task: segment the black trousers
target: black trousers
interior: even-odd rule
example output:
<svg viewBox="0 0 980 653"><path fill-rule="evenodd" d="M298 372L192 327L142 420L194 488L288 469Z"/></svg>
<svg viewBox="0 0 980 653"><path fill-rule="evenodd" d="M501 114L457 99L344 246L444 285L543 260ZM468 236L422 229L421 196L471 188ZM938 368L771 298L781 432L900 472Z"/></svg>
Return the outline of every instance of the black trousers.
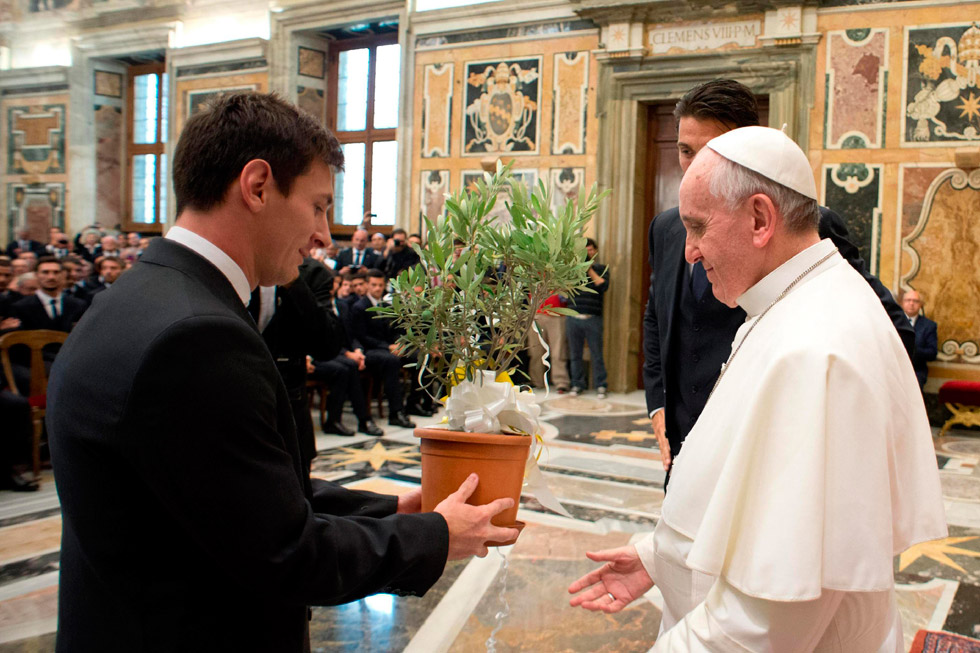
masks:
<svg viewBox="0 0 980 653"><path fill-rule="evenodd" d="M327 400L328 420L340 422L345 401L349 398L354 413L359 421L365 421L369 419L366 402L360 382L360 376L356 362L341 354L330 361L314 362L314 372L310 375L313 379L327 384L330 390Z"/></svg>

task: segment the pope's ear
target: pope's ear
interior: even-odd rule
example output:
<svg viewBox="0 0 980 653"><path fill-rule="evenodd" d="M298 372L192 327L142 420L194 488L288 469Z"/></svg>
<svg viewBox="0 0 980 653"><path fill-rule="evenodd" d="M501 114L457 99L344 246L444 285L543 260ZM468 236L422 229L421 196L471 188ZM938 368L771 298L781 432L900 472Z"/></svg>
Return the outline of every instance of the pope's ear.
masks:
<svg viewBox="0 0 980 653"><path fill-rule="evenodd" d="M255 159L248 162L243 168L238 180L238 184L243 203L253 212L261 211L267 204L269 197L269 192L274 182L270 165L262 159Z"/></svg>
<svg viewBox="0 0 980 653"><path fill-rule="evenodd" d="M767 246L775 231L778 221L782 218L771 199L766 195L759 193L748 199L752 223L753 244L758 248L763 248Z"/></svg>

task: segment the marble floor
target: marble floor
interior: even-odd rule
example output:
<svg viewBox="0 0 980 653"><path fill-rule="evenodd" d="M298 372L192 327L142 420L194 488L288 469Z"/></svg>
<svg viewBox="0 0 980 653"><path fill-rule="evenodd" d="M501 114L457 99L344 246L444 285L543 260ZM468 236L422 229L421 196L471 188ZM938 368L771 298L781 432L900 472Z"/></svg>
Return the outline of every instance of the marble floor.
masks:
<svg viewBox="0 0 980 653"><path fill-rule="evenodd" d="M450 563L440 581L422 598L377 595L345 606L314 609L311 636L314 652L401 651L424 653L486 651L600 651L623 653L648 650L658 630L662 603L657 589L616 615L590 613L568 607L567 584L594 566L584 556L584 551L623 545L651 530L659 519L664 475L656 442L645 414L642 392L599 399L589 392L579 397L554 396L542 402L547 446L539 462L546 480L572 518L549 513L531 494L523 497L518 518L528 524L516 545L493 550L486 558ZM955 431L935 444L944 491L949 538L916 546L894 560L907 649L918 629L943 630L980 638L980 432ZM33 494L0 493L0 653L53 651L57 619L58 563L61 517L54 484L49 470L41 491ZM387 427L385 438L318 436L319 455L312 474L353 487L397 494L417 486L420 478L417 443L410 430ZM421 425L438 422L437 418L418 420Z"/></svg>

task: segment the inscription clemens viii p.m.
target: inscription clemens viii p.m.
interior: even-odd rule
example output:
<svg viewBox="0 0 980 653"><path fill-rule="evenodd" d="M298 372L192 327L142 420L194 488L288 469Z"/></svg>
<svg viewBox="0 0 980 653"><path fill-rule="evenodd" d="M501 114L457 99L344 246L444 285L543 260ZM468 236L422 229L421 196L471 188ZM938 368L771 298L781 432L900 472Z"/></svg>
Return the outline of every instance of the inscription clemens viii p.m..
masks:
<svg viewBox="0 0 980 653"><path fill-rule="evenodd" d="M725 46L752 47L756 45L757 38L761 35L761 21L740 21L736 22L712 23L653 29L649 31L649 44L654 54L665 54L673 50L692 51L721 48Z"/></svg>

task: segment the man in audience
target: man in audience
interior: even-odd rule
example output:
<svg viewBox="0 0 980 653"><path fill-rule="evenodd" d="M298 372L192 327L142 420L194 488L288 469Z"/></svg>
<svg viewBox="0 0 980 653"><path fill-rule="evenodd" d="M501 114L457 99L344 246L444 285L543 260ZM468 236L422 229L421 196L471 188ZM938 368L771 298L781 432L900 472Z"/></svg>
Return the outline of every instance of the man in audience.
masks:
<svg viewBox="0 0 980 653"><path fill-rule="evenodd" d="M0 256L0 332L16 328L20 326L20 322L16 317L12 317L12 307L13 303L22 297L12 287L14 284L10 258L6 256Z"/></svg>
<svg viewBox="0 0 980 653"><path fill-rule="evenodd" d="M32 251L25 251L18 254L18 259L25 263L27 271L34 272L36 268L38 258L38 254Z"/></svg>
<svg viewBox="0 0 980 653"><path fill-rule="evenodd" d="M389 407L389 425L415 429L415 424L408 418L403 401L403 393L400 377L400 370L403 365L400 348L396 342L397 336L389 319L380 318L368 309L381 303L386 291L386 276L379 270L373 269L368 272L367 293L352 305L352 317L353 331L365 347L364 351L368 368L373 374L382 376Z"/></svg>
<svg viewBox="0 0 980 653"><path fill-rule="evenodd" d="M125 238L126 242L125 246L121 248L120 253L121 257L131 261L136 260L140 255L142 251L140 248L140 234L137 232L129 232ZM120 233L120 238L123 236Z"/></svg>
<svg viewBox="0 0 980 653"><path fill-rule="evenodd" d="M101 257L118 258L120 255L120 250L118 241L116 237L109 235L107 235L101 238Z"/></svg>
<svg viewBox="0 0 980 653"><path fill-rule="evenodd" d="M9 257L14 258L20 254L26 252L32 252L36 255L41 255L45 253L45 244L32 239L30 229L22 228L17 233L16 239L10 242L6 249L6 253Z"/></svg>
<svg viewBox="0 0 980 653"><path fill-rule="evenodd" d="M46 255L54 256L58 258L62 258L66 256L70 253L70 245L68 236L58 230L54 230L51 235L51 239L45 248Z"/></svg>
<svg viewBox="0 0 980 653"><path fill-rule="evenodd" d="M20 276L29 272L31 272L30 266L27 260L19 257L12 258L10 265L11 267L11 274L15 281Z"/></svg>
<svg viewBox="0 0 980 653"><path fill-rule="evenodd" d="M88 299L90 303L96 295L106 290L115 283L123 271L123 262L117 257L106 256L99 258L96 262L97 278L91 287L85 289L88 295Z"/></svg>
<svg viewBox="0 0 980 653"><path fill-rule="evenodd" d="M45 256L39 260L36 273L38 288L34 294L24 297L13 305L13 314L19 319L23 330L45 329L69 332L79 320L88 306L83 301L63 293L66 282L66 272L58 258Z"/></svg>
<svg viewBox="0 0 980 653"><path fill-rule="evenodd" d="M569 384L567 341L564 315L550 312L548 308L564 306L561 296L553 295L545 300L534 319L535 326L528 335L529 370L532 384L539 388L545 388L545 376L547 375L549 387L559 394L568 392ZM547 345L547 359L550 369L545 367L545 345Z"/></svg>
<svg viewBox="0 0 980 653"><path fill-rule="evenodd" d="M362 267L366 269L375 268L380 262L380 256L368 246L368 232L363 229L357 229L351 238L352 246L344 249L337 255L336 267L338 271L342 273L349 270L355 271Z"/></svg>
<svg viewBox="0 0 980 653"><path fill-rule="evenodd" d="M920 293L914 290L910 290L905 292L902 298L902 308L915 332L915 353L912 360L916 376L921 390L926 382L928 374L928 362L936 360L938 353L938 344L937 323L922 314L923 304Z"/></svg>
<svg viewBox="0 0 980 653"><path fill-rule="evenodd" d="M355 272L348 272L350 280L350 287L351 291L347 299L348 302L351 306L366 295L367 291L368 269L360 269Z"/></svg>
<svg viewBox="0 0 980 653"><path fill-rule="evenodd" d="M384 234L380 232L376 232L371 236L370 243L371 249L373 249L377 255L382 259L386 256L387 251L386 242L387 240Z"/></svg>
<svg viewBox="0 0 980 653"><path fill-rule="evenodd" d="M333 171L343 165L343 154L337 139L315 120L273 94L229 93L213 100L187 120L175 150L173 168L177 221L165 238L156 239L133 268L92 307L60 353L49 382L48 428L63 517L57 650L118 651L150 647L159 650L250 650L295 653L308 649L308 605L337 605L379 592L424 594L440 576L447 560L488 553L484 543L517 537L516 530L490 526L491 517L514 504L508 499L477 507L465 504L479 480L472 476L433 513L419 514L422 494L415 490L398 498L347 489L303 474L289 398L271 356L245 307L254 287L288 284L298 276L298 267L311 248L330 239L326 219L332 205Z"/></svg>
<svg viewBox="0 0 980 653"><path fill-rule="evenodd" d="M382 270L389 279L397 277L400 272L419 263L419 256L407 242L407 232L403 229L397 228L392 231L392 237L389 241L384 260Z"/></svg>
<svg viewBox="0 0 980 653"><path fill-rule="evenodd" d="M66 287L65 292L69 295L86 302L86 304L90 303L88 293L83 283L87 277L86 272L91 266L83 259L75 255L70 255L62 259L62 265L66 272Z"/></svg>
<svg viewBox="0 0 980 653"><path fill-rule="evenodd" d="M603 304L604 296L609 286L608 267L595 261L598 250L596 241L588 237L586 248L587 255L592 264L588 271L588 289L593 292L582 292L569 299L568 307L576 311L579 315L566 319L566 325L571 381L571 393L574 397L587 386L583 361L583 350L586 342L589 349L594 383L599 399L606 397L606 371L604 363L603 312Z"/></svg>
<svg viewBox="0 0 980 653"><path fill-rule="evenodd" d="M101 234L97 229L91 228L82 232L76 246L76 252L86 260L92 263L102 255L102 246L100 243Z"/></svg>
<svg viewBox="0 0 980 653"><path fill-rule="evenodd" d="M332 242L324 248L324 257L322 261L325 266L332 270L337 270L337 259L339 251L335 243Z"/></svg>
<svg viewBox="0 0 980 653"><path fill-rule="evenodd" d="M38 290L39 286L36 274L33 272L26 272L17 276L14 281L13 289L22 296L33 296Z"/></svg>

